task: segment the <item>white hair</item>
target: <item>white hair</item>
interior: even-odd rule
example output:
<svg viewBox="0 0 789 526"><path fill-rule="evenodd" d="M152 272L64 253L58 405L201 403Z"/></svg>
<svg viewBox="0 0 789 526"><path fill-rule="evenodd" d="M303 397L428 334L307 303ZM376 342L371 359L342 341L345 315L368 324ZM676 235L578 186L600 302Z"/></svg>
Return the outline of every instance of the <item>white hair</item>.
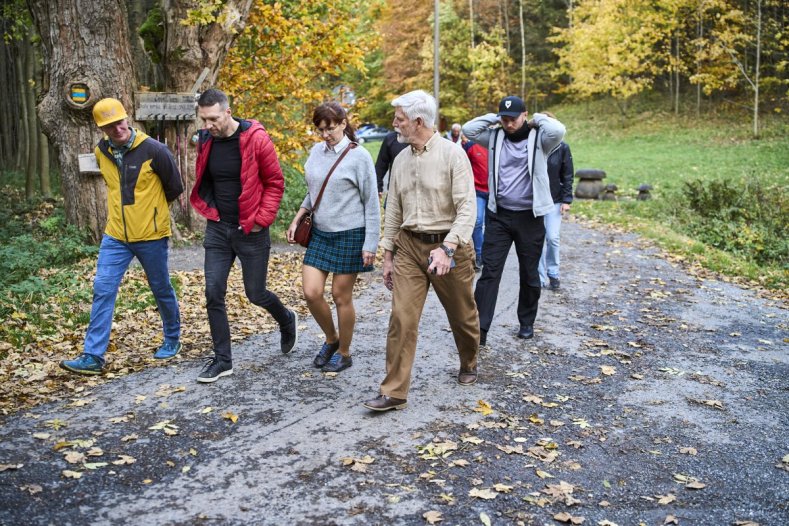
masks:
<svg viewBox="0 0 789 526"><path fill-rule="evenodd" d="M452 130L456 130L460 131L462 127L460 123L453 123L451 127Z"/></svg>
<svg viewBox="0 0 789 526"><path fill-rule="evenodd" d="M436 102L433 96L422 90L415 90L398 97L391 102L392 106L396 108L401 108L404 114L412 121L418 118L422 118L424 126L432 128L434 126L436 118L437 106Z"/></svg>

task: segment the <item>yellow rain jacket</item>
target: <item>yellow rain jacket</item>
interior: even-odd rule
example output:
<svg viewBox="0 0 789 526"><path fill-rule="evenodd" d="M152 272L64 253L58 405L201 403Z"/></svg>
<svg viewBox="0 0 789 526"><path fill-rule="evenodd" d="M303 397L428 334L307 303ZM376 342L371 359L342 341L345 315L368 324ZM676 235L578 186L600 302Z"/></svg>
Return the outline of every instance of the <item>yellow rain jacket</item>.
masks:
<svg viewBox="0 0 789 526"><path fill-rule="evenodd" d="M99 142L94 150L100 169L108 188L108 220L105 230L106 234L120 241L128 242L151 241L171 236L168 202L177 198L183 191L181 176L174 158L165 145L151 138L139 130L135 130L136 136L130 148L123 156L120 165L113 153L114 148L106 137Z"/></svg>

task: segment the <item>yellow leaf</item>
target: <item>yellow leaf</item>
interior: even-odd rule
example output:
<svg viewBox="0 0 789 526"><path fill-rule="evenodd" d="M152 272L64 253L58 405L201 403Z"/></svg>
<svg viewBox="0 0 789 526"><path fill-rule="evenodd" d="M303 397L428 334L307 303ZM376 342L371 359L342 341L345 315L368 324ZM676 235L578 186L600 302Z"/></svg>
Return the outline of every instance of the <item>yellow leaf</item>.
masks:
<svg viewBox="0 0 789 526"><path fill-rule="evenodd" d="M490 404L483 400L478 400L478 407L475 408L474 411L479 412L486 416L494 412Z"/></svg>
<svg viewBox="0 0 789 526"><path fill-rule="evenodd" d="M574 516L566 512L561 512L554 515L553 518L558 521L563 522L570 523L575 525L582 524L585 519L579 516Z"/></svg>
<svg viewBox="0 0 789 526"><path fill-rule="evenodd" d="M131 435L127 435L121 438L121 441L126 442L134 440L136 440L140 437L136 434L129 434Z"/></svg>
<svg viewBox="0 0 789 526"><path fill-rule="evenodd" d="M82 477L82 473L80 472L69 470L62 470L62 475L67 478L78 479Z"/></svg>
<svg viewBox="0 0 789 526"><path fill-rule="evenodd" d="M229 420L233 423L237 423L239 416L230 411L228 411L222 414L222 418Z"/></svg>
<svg viewBox="0 0 789 526"><path fill-rule="evenodd" d="M94 470L103 467L105 467L109 464L106 462L96 462L94 463L84 463L83 466L87 469Z"/></svg>
<svg viewBox="0 0 789 526"><path fill-rule="evenodd" d="M553 475L545 471L541 470L536 470L536 473L538 477L542 479L549 478L553 478Z"/></svg>
<svg viewBox="0 0 789 526"><path fill-rule="evenodd" d="M504 484L498 483L493 486L494 490L500 493L508 493L512 491L513 487L514 486L509 486Z"/></svg>
<svg viewBox="0 0 789 526"><path fill-rule="evenodd" d="M209 413L213 411L213 407L209 406L207 406L200 411L200 413L205 414Z"/></svg>
<svg viewBox="0 0 789 526"><path fill-rule="evenodd" d="M191 467L189 466L184 466L181 470L182 473L186 473L190 471Z"/></svg>
<svg viewBox="0 0 789 526"><path fill-rule="evenodd" d="M491 520L490 518L485 512L481 512L479 517L481 522L485 526L491 526Z"/></svg>
<svg viewBox="0 0 789 526"><path fill-rule="evenodd" d="M67 451L64 456L64 459L69 463L74 464L79 463L84 461L86 457L83 453L75 451Z"/></svg>
<svg viewBox="0 0 789 526"><path fill-rule="evenodd" d="M48 433L34 433L32 436L37 439L44 440L48 439L51 435Z"/></svg>

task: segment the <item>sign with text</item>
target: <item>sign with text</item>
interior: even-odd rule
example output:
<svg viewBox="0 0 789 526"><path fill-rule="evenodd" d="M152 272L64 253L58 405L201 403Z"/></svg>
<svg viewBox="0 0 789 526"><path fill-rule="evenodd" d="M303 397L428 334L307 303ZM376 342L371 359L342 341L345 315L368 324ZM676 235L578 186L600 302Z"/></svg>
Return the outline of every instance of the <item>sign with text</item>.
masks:
<svg viewBox="0 0 789 526"><path fill-rule="evenodd" d="M137 107L135 113L136 120L143 121L157 121L194 120L196 115L196 107L195 94L189 93L137 92L135 96Z"/></svg>

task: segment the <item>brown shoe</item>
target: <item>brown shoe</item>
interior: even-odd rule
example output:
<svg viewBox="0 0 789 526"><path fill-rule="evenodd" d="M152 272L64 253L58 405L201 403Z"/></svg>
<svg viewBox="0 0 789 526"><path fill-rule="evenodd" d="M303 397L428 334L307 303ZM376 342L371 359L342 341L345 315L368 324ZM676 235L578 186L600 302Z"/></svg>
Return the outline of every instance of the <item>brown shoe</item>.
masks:
<svg viewBox="0 0 789 526"><path fill-rule="evenodd" d="M476 368L469 371L464 371L461 369L458 375L457 381L461 385L472 385L476 383L477 379L477 372Z"/></svg>
<svg viewBox="0 0 789 526"><path fill-rule="evenodd" d="M369 410L382 412L394 409L399 410L407 407L407 400L395 398L384 395L379 395L378 397L364 402L363 406Z"/></svg>

